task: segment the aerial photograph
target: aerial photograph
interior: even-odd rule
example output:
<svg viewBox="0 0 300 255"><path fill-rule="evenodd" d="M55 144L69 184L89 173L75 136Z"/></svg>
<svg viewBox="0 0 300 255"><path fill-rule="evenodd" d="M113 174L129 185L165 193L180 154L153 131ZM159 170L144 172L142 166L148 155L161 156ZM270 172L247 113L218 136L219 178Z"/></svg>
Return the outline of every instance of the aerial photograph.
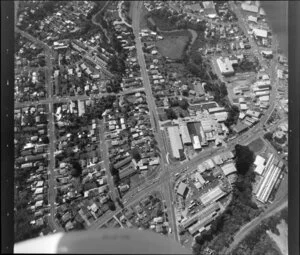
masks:
<svg viewBox="0 0 300 255"><path fill-rule="evenodd" d="M56 236L58 242L71 234L86 235L91 232L93 236L75 239L73 248L65 246L54 253L66 252L76 248L87 253L117 253L152 254L157 253L211 255L288 255L288 85L287 22L287 5L281 1L268 2L264 1L14 1L14 49L14 206L14 235L15 251L23 253L34 252L53 253L52 243ZM129 241L124 249L118 243L118 238ZM81 245L82 240L94 240L94 250L85 242ZM100 242L95 241L98 234L103 236Z"/></svg>

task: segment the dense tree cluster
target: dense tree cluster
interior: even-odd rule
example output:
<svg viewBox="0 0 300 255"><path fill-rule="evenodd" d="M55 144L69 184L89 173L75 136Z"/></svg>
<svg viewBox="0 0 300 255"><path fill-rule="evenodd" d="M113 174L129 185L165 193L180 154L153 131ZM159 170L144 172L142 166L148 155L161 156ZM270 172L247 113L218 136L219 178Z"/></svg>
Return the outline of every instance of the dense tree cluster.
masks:
<svg viewBox="0 0 300 255"><path fill-rule="evenodd" d="M269 245L268 237L266 231L269 230L278 235L280 234L277 228L277 224L278 225L282 219L287 223L288 210L284 209L279 213L265 220L249 234L246 237L232 253L234 255L243 254L247 255L254 254L263 254L277 255L281 254L273 247Z"/></svg>
<svg viewBox="0 0 300 255"><path fill-rule="evenodd" d="M168 108L170 109L166 109L165 111L167 118L171 120L176 119L178 118L176 113L175 112L172 108Z"/></svg>
<svg viewBox="0 0 300 255"><path fill-rule="evenodd" d="M204 31L205 29L205 25L206 25L205 21L201 22L192 22L184 19L186 16L186 14L178 14L175 10L172 15L171 9L167 8L161 8L159 9L155 9L150 12L146 17L147 18L152 17L155 22L157 27L162 30L186 29L192 29L198 31Z"/></svg>

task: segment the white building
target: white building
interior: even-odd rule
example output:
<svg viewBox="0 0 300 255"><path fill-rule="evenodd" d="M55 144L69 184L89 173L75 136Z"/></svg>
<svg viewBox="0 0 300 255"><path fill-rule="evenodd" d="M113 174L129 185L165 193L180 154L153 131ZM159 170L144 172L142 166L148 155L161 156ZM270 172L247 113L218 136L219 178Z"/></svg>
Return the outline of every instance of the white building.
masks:
<svg viewBox="0 0 300 255"><path fill-rule="evenodd" d="M237 172L237 170L234 164L232 163L228 163L228 164L221 166L222 171L223 171L226 176L233 173Z"/></svg>
<svg viewBox="0 0 300 255"><path fill-rule="evenodd" d="M231 61L227 58L223 59L224 58L218 58L217 60L217 64L220 71L222 75L227 76L234 74L234 69L233 69Z"/></svg>
<svg viewBox="0 0 300 255"><path fill-rule="evenodd" d="M173 156L174 157L178 159L180 158L180 150L184 150L183 149L182 141L181 140L178 126L171 126L167 128L171 145L172 152Z"/></svg>
<svg viewBox="0 0 300 255"><path fill-rule="evenodd" d="M268 33L267 31L262 29L254 28L253 30L253 34L257 37L263 38L267 38L268 37Z"/></svg>
<svg viewBox="0 0 300 255"><path fill-rule="evenodd" d="M202 204L206 206L207 205L218 200L226 194L219 186L217 186L211 190L200 197L200 200Z"/></svg>
<svg viewBox="0 0 300 255"><path fill-rule="evenodd" d="M255 168L254 172L260 175L262 175L265 168L264 162L265 164L265 159L259 155L257 155L255 159L254 165L257 167Z"/></svg>
<svg viewBox="0 0 300 255"><path fill-rule="evenodd" d="M197 135L193 136L193 146L194 150L201 149L201 144L200 143L199 136L195 136Z"/></svg>
<svg viewBox="0 0 300 255"><path fill-rule="evenodd" d="M180 125L179 128L179 129L183 143L184 144L191 144L191 138L186 124L182 124L184 125Z"/></svg>

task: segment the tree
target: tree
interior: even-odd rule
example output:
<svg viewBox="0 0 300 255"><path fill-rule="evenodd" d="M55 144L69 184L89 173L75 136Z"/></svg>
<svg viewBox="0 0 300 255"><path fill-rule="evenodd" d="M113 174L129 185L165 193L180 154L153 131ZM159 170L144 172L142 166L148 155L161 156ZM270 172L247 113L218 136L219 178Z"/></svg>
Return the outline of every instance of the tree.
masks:
<svg viewBox="0 0 300 255"><path fill-rule="evenodd" d="M78 177L80 176L82 172L82 168L77 159L73 158L71 158L71 164L73 168L72 167L71 175L74 177Z"/></svg>
<svg viewBox="0 0 300 255"><path fill-rule="evenodd" d="M252 164L253 164L254 160L254 155L252 151L247 146L243 146L238 144L235 146L236 156L236 166L238 173L243 175L246 174Z"/></svg>
<svg viewBox="0 0 300 255"><path fill-rule="evenodd" d="M165 111L168 119L174 120L172 119L177 119L177 116L175 112L172 108L167 109Z"/></svg>
<svg viewBox="0 0 300 255"><path fill-rule="evenodd" d="M139 152L138 148L134 148L131 152L132 152L132 157L136 160L134 161L139 162L141 158L141 156Z"/></svg>
<svg viewBox="0 0 300 255"><path fill-rule="evenodd" d="M185 99L181 99L183 100L179 100L179 105L183 110L187 110L189 106L188 101Z"/></svg>
<svg viewBox="0 0 300 255"><path fill-rule="evenodd" d="M110 199L107 203L109 208L111 211L115 211L116 209L116 207L113 201Z"/></svg>

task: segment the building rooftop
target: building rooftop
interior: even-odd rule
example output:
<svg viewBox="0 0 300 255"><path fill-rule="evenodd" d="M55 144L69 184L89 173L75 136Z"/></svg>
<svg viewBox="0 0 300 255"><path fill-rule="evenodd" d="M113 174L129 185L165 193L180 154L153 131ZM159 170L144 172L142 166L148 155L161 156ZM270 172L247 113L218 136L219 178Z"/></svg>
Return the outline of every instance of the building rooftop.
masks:
<svg viewBox="0 0 300 255"><path fill-rule="evenodd" d="M208 205L209 203L217 201L219 199L225 195L226 195L226 191L225 193L219 186L216 186L216 187L206 193L200 197L200 199L203 205Z"/></svg>
<svg viewBox="0 0 300 255"><path fill-rule="evenodd" d="M237 172L237 170L234 164L235 163L229 163L227 164L226 164L222 166L221 167L222 170L226 176L233 173Z"/></svg>
<svg viewBox="0 0 300 255"><path fill-rule="evenodd" d="M177 193L182 196L185 197L185 196L188 191L188 187L185 183L181 182L177 190Z"/></svg>

